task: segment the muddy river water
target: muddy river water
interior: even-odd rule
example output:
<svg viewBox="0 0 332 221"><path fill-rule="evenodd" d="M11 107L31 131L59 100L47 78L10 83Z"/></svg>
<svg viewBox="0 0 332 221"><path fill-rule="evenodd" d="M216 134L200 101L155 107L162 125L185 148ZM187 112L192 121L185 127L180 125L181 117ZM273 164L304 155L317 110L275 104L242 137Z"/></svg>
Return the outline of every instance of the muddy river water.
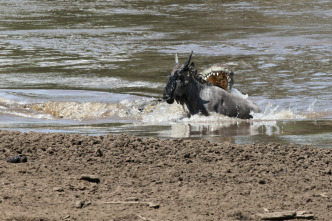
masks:
<svg viewBox="0 0 332 221"><path fill-rule="evenodd" d="M0 3L0 129L25 131L79 133L93 135L113 133L124 133L142 136L154 136L164 138L177 138L206 139L216 142L246 143L269 142L311 144L323 147L332 147L332 1L290 1L286 0L270 1L172 1L114 1L110 0L90 1L63 0L59 1L35 0L8 0ZM193 49L195 66L200 70L214 63L226 63L233 69L236 89L259 105L262 111L251 120L240 120L214 114L208 117L200 116L188 117L180 105L154 104L153 100L160 98L174 64L174 54L178 55L182 63ZM141 111L142 106L149 104L149 110Z"/></svg>

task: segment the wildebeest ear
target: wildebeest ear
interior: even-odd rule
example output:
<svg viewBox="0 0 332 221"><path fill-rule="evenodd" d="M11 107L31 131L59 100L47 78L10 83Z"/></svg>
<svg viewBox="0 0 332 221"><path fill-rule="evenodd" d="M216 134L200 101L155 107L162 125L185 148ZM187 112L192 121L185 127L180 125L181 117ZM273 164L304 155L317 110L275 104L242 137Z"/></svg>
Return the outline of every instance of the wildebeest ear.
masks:
<svg viewBox="0 0 332 221"><path fill-rule="evenodd" d="M184 64L184 67L188 67L189 64L193 53L193 51L192 51L187 60Z"/></svg>

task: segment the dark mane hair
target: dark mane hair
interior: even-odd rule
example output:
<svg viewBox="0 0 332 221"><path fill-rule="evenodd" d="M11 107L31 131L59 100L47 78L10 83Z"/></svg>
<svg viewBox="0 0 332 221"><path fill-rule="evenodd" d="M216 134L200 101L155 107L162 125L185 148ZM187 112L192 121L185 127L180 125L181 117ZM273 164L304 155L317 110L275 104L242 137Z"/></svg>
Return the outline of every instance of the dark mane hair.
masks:
<svg viewBox="0 0 332 221"><path fill-rule="evenodd" d="M193 79L194 79L199 83L205 85L210 86L213 85L209 82L203 79L202 75L199 74L197 70L198 69L194 69L194 62L192 62L191 65L190 65L188 70L189 76L193 77Z"/></svg>

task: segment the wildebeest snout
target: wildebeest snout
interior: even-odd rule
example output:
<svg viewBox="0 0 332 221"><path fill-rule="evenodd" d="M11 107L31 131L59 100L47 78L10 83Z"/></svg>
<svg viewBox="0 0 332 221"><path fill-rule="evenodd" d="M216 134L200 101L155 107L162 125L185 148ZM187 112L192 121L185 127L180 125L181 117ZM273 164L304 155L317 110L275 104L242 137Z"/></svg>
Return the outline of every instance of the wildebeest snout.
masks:
<svg viewBox="0 0 332 221"><path fill-rule="evenodd" d="M175 88L176 88L176 80L174 76L172 74L169 78L167 85L165 87L163 95L163 98L167 103L172 104L174 101L174 96L173 96Z"/></svg>

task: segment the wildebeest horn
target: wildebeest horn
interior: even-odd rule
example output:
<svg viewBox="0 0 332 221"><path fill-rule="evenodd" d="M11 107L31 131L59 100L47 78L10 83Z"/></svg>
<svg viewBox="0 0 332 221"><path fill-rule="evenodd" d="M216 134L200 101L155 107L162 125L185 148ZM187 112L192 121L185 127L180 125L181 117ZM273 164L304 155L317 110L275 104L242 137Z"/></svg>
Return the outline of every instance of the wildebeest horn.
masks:
<svg viewBox="0 0 332 221"><path fill-rule="evenodd" d="M184 64L184 67L188 67L189 64L193 53L193 51L192 51L187 60Z"/></svg>
<svg viewBox="0 0 332 221"><path fill-rule="evenodd" d="M179 65L177 64L179 63L177 54L175 54L175 65Z"/></svg>

